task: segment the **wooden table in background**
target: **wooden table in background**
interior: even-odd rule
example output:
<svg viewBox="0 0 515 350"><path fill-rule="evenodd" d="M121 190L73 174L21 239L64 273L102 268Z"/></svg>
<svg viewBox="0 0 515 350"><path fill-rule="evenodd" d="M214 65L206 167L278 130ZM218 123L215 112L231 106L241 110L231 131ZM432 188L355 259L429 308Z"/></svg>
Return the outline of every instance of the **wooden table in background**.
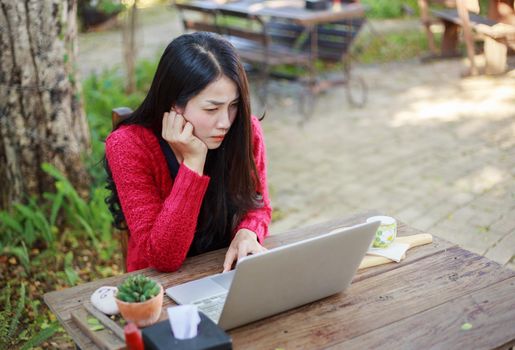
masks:
<svg viewBox="0 0 515 350"><path fill-rule="evenodd" d="M321 10L313 10L305 9L305 0L246 0L228 1L206 0L175 0L179 3L185 3L206 10L211 10L224 9L242 13L265 17L271 17L287 19L297 24L307 26L354 18L361 18L365 16L366 7L359 2L347 4L342 4L339 8L331 7Z"/></svg>
<svg viewBox="0 0 515 350"><path fill-rule="evenodd" d="M304 27L306 34L310 33L311 37L310 44L310 76L311 90L316 94L337 84L346 83L346 79L341 79L333 81L324 80L319 78L316 66L316 61L318 57L318 34L316 28L319 25L339 21L360 18L364 18L367 7L357 1L353 3L343 3L339 6L329 6L327 9L315 10L306 9L304 0L190 0L173 0L177 3L185 3L198 9L215 11L222 9L260 17L266 22L268 18L276 18L290 21L290 22Z"/></svg>
<svg viewBox="0 0 515 350"><path fill-rule="evenodd" d="M444 349L507 349L515 344L515 272L488 259L458 247L449 242L435 236L432 244L414 248L407 252L407 258L400 263L392 263L359 271L355 277L351 286L344 292L280 314L229 331L235 349L288 349L299 348L306 349L329 348L360 349L380 348L385 349L439 348ZM88 300L92 292L102 285L116 285L127 276L123 275L92 282L64 290L45 294L44 300L73 339L82 349L98 349L77 327L70 318L70 312L81 308L82 302ZM188 259L179 271L172 273L161 273L149 268L139 271L159 281L165 288L221 271L225 250L219 250ZM361 223L371 213L366 213L271 236L266 241L264 246L271 248L321 234L340 226ZM401 223L398 229L398 236L417 234L421 232ZM174 304L166 295L163 309ZM166 312L162 312L161 318L166 319Z"/></svg>

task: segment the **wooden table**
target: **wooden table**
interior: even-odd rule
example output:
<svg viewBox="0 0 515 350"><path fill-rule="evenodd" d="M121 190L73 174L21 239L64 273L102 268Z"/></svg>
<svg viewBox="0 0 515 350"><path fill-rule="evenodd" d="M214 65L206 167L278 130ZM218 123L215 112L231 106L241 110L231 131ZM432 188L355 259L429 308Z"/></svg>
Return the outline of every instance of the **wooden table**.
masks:
<svg viewBox="0 0 515 350"><path fill-rule="evenodd" d="M361 270L356 275L351 286L344 292L298 308L229 331L236 349L288 349L299 348L306 349L329 348L360 349L380 348L385 349L439 348L444 349L506 349L515 344L515 272L488 259L458 247L449 242L435 236L432 244L414 248L407 252L407 258L400 263L392 263ZM44 300L76 343L83 349L96 349L95 345L77 328L70 318L70 312L81 308L81 303L88 299L94 290L103 285L117 285L126 275L91 282L64 290L45 294ZM221 271L225 251L219 250L188 259L180 270L174 273L161 273L148 268L141 272L159 281L167 287ZM269 237L264 244L270 248L321 234L342 225L350 225L362 222L372 213L358 215L287 232ZM398 236L411 235L420 232L400 222L398 230ZM174 304L166 295L163 308ZM166 319L166 312L162 312L161 318Z"/></svg>
<svg viewBox="0 0 515 350"><path fill-rule="evenodd" d="M339 8L331 7L324 10L311 10L305 9L305 0L246 0L228 1L206 0L176 0L177 3L186 3L193 6L204 9L209 10L225 9L238 12L245 14L250 14L258 16L282 18L290 20L295 23L306 26L336 21L358 17L363 17L365 14L365 7L360 3L342 4Z"/></svg>

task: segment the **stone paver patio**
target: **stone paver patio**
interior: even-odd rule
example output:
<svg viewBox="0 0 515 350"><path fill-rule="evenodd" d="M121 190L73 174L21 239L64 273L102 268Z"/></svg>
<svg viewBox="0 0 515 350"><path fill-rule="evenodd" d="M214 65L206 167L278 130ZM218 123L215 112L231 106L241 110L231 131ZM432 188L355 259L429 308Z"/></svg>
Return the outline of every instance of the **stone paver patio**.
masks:
<svg viewBox="0 0 515 350"><path fill-rule="evenodd" d="M351 109L345 101L343 88L336 89L320 97L314 115L301 127L296 122L301 118L293 106L271 108L263 122L266 134L270 163L269 179L274 205L285 217L273 224L272 231L276 232L325 220L349 213L375 208L420 229L433 233L504 264L512 260L515 250L515 71L501 77L478 77L463 79L458 76L464 63L457 60L424 65L414 61L359 68L355 71L363 76L370 86L369 102L364 109Z"/></svg>
<svg viewBox="0 0 515 350"><path fill-rule="evenodd" d="M355 212L377 209L418 228L440 236L473 251L514 268L515 242L515 71L496 77L459 78L464 62L456 60L425 64L415 61L356 67L355 72L363 76L369 87L369 101L364 109L352 109L346 101L343 88L337 88L320 96L313 116L301 126L296 100L283 94L272 102L263 121L269 158L269 183L277 219L271 226L272 233L279 233L291 228L308 225ZM81 35L79 61L83 74L121 61L121 33L110 32ZM175 16L170 15L169 20L156 20L143 26L140 36L143 56L151 57L182 29Z"/></svg>

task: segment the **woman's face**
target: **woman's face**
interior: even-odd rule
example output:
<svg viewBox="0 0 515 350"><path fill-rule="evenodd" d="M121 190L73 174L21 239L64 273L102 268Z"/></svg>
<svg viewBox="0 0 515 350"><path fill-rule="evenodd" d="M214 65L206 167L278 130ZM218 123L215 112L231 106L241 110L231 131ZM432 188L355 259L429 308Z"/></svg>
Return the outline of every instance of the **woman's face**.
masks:
<svg viewBox="0 0 515 350"><path fill-rule="evenodd" d="M183 111L177 109L177 112L182 113L185 119L193 125L194 129L194 135L200 139L207 145L208 149L215 149L219 147L237 115L238 103L240 98L236 84L224 75L217 80L208 85L207 87L189 101Z"/></svg>

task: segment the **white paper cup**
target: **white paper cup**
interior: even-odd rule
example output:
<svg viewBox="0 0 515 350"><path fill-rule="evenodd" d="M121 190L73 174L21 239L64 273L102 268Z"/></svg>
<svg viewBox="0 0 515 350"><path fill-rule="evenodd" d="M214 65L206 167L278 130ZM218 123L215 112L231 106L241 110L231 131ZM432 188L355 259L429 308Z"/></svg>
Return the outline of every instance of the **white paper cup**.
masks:
<svg viewBox="0 0 515 350"><path fill-rule="evenodd" d="M374 216L366 219L366 223L378 221L381 223L376 233L372 246L376 248L386 248L393 242L396 237L397 231L397 224L395 219L391 217L387 216Z"/></svg>

